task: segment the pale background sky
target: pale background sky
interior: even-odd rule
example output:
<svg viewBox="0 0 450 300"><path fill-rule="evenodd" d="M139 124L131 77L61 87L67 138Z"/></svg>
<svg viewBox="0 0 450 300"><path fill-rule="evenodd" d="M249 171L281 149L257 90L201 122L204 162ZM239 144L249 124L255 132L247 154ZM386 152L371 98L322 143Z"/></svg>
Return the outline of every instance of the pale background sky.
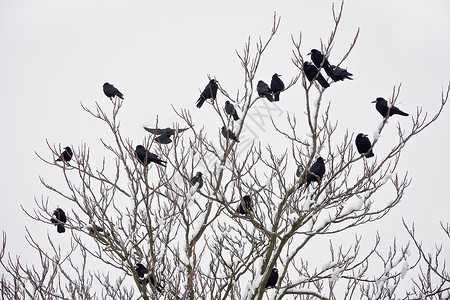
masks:
<svg viewBox="0 0 450 300"><path fill-rule="evenodd" d="M260 36L265 39L271 30L274 10L282 18L280 29L262 60L257 78L269 83L272 73L282 74L285 84L299 72L291 62L292 48L291 35L303 34L303 54L320 47L319 39L327 40L332 28L331 1L145 1L0 1L0 89L3 101L0 112L1 132L0 228L8 232L8 250L33 260L35 253L26 246L24 226L28 226L35 235L56 234L54 227L32 221L21 211L20 204L30 211L35 208L34 198L48 197L53 206L65 207L64 201L46 190L39 182L39 175L51 183L61 183L59 171L44 164L35 155L34 150L50 160L45 140L62 146L73 145L75 149L85 141L93 152L101 150L99 138L108 136L107 128L81 110L80 101L91 108L96 100L107 108L109 104L101 88L106 81L114 84L125 96L125 103L121 113L123 135L138 143L147 135L141 125L154 125L157 115L161 125L179 121L170 107L189 108L198 127L206 124L212 137L219 126L211 113L212 107L195 108L195 102L208 80L206 74L214 75L232 96L242 87L243 72L234 50L241 51L248 36L254 41ZM408 0L394 1L346 1L343 18L330 59L332 63L345 53L358 27L362 30L353 52L343 65L354 74L354 80L332 85L325 97L332 102L332 117L339 122L339 131L372 133L381 120L371 101L380 96L389 99L394 85L403 84L397 107L412 114L419 105L434 115L440 103L441 90L446 87L450 78L450 21L448 17L450 4L449 0L417 1ZM444 243L446 258L450 260L450 246L440 228L439 221L449 222L448 170L450 162L447 152L450 123L450 114L448 106L437 122L411 141L403 152L399 168L400 175L408 171L413 180L402 202L384 219L371 226L361 227L358 232L372 239L378 229L389 244L394 237L404 242L406 233L401 224L402 216L409 223L415 222L419 238L429 250L436 243ZM282 94L279 107L285 117L287 111L303 115L304 95L299 85ZM410 124L410 118L396 117L385 131L374 152L381 153L396 141L395 123ZM262 140L269 141L276 136L269 123ZM389 193L380 194L380 201L388 201ZM219 93L219 101L226 101Z"/></svg>

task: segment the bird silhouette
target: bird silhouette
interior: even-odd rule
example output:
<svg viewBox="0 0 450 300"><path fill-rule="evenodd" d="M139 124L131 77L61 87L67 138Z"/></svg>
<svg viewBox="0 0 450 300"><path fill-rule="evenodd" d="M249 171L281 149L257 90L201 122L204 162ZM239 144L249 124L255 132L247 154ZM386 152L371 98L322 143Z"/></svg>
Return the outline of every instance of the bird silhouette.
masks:
<svg viewBox="0 0 450 300"><path fill-rule="evenodd" d="M312 49L310 53L307 54L310 55L311 55L311 59L316 67L318 68L322 65L323 68L328 76L332 77L333 75L333 70L328 60L320 51L316 49Z"/></svg>
<svg viewBox="0 0 450 300"><path fill-rule="evenodd" d="M258 80L257 89L258 95L261 97L266 97L270 102L274 102L276 100L274 100L272 92L269 86L264 81L260 80L259 82Z"/></svg>
<svg viewBox="0 0 450 300"><path fill-rule="evenodd" d="M235 121L239 120L239 117L235 108L233 104L228 101L226 101L225 104L225 111L228 115L232 116Z"/></svg>
<svg viewBox="0 0 450 300"><path fill-rule="evenodd" d="M103 85L103 90L106 96L111 99L115 97L116 96L120 98L121 99L123 99L123 94L116 88L112 85L107 82Z"/></svg>
<svg viewBox="0 0 450 300"><path fill-rule="evenodd" d="M207 99L210 99L215 100L216 98L218 87L217 82L215 79L211 79L210 81L201 94L198 100L197 101L197 107L200 108Z"/></svg>
<svg viewBox="0 0 450 300"><path fill-rule="evenodd" d="M316 79L323 88L327 88L330 86L326 79L325 79L319 71L314 65L309 62L304 62L303 67L304 72L307 78L310 82L317 76L317 78Z"/></svg>
<svg viewBox="0 0 450 300"><path fill-rule="evenodd" d="M153 134L157 135L158 136L154 139L156 143L164 144L168 144L172 142L172 141L170 137L176 133L181 133L191 128L187 127L189 128L178 128L173 129L169 127L163 128L149 128L144 126L143 128L147 131Z"/></svg>
<svg viewBox="0 0 450 300"><path fill-rule="evenodd" d="M197 184L198 182L198 187L197 187L198 189L202 188L203 184L203 179L202 174L203 176L202 172L197 172L196 175L191 178L191 183L193 186Z"/></svg>
<svg viewBox="0 0 450 300"><path fill-rule="evenodd" d="M285 89L285 86L281 79L278 77L281 76L276 73L272 76L271 84L270 89L271 87L271 90L274 95L274 101L279 101L279 93Z"/></svg>
<svg viewBox="0 0 450 300"><path fill-rule="evenodd" d="M316 161L310 168L306 175L301 178L299 187L301 187L305 182L306 184L305 190L308 186L309 186L311 182L317 182L320 184L321 181L325 172L325 166L324 161L322 157L319 157Z"/></svg>
<svg viewBox="0 0 450 300"><path fill-rule="evenodd" d="M166 167L167 162L160 159L159 158L156 154L152 153L147 150L141 145L137 145L136 148L135 153L138 159L144 166L148 166L151 162L153 162L164 167Z"/></svg>
<svg viewBox="0 0 450 300"><path fill-rule="evenodd" d="M277 268L273 268L269 277L266 284L265 283L265 288L272 288L276 287L276 286L278 279L279 276Z"/></svg>
<svg viewBox="0 0 450 300"><path fill-rule="evenodd" d="M353 80L354 79L349 76L353 76L353 74L348 72L346 69L341 68L337 66L332 65L333 73L331 77L333 81L342 81L345 79Z"/></svg>
<svg viewBox="0 0 450 300"><path fill-rule="evenodd" d="M224 125L221 130L222 135L227 139L229 139L233 140L237 142L239 142L239 141L234 133L229 129L227 129Z"/></svg>
<svg viewBox="0 0 450 300"><path fill-rule="evenodd" d="M56 160L57 161L69 162L72 158L73 157L73 153L71 148L67 146L67 147L63 148L65 149Z"/></svg>
<svg viewBox="0 0 450 300"><path fill-rule="evenodd" d="M245 195L241 201L237 209L236 210L237 213L244 215L248 215L249 212L252 211L252 207L251 198L247 195Z"/></svg>
<svg viewBox="0 0 450 300"><path fill-rule="evenodd" d="M374 154L371 149L372 146L370 141L367 135L362 134L364 133L359 133L356 138L355 141L356 146L359 153L363 155L367 158L373 157L375 155Z"/></svg>
<svg viewBox="0 0 450 300"><path fill-rule="evenodd" d="M60 208L57 208L53 213L51 220L50 218L51 223L55 224L57 227L57 232L59 233L63 233L65 232L65 228L64 225L67 221L66 215L64 211Z"/></svg>
<svg viewBox="0 0 450 300"><path fill-rule="evenodd" d="M389 112L389 116L396 114L404 116L408 116L409 114L404 112L397 108L398 107L393 106L389 108L388 103L384 98L379 97L374 101L372 101L372 103L376 103L376 110L385 118L389 117L388 116L388 112Z"/></svg>

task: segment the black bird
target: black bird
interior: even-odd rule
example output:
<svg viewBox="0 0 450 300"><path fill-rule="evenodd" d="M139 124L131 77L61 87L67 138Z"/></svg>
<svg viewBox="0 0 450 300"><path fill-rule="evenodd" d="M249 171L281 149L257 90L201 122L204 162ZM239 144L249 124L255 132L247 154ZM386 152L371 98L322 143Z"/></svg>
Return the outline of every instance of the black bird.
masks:
<svg viewBox="0 0 450 300"><path fill-rule="evenodd" d="M259 96L262 97L266 97L270 102L274 102L275 101L273 97L272 92L270 88L266 83L261 80L260 80L257 85L257 91Z"/></svg>
<svg viewBox="0 0 450 300"><path fill-rule="evenodd" d="M107 82L103 85L103 90L106 96L111 99L116 96L120 98L121 99L123 99L123 94L116 88L112 85Z"/></svg>
<svg viewBox="0 0 450 300"><path fill-rule="evenodd" d="M327 88L330 86L328 82L326 80L314 65L309 62L304 62L303 67L304 72L307 78L310 82L315 78L318 73L320 73L319 74L316 79L322 87Z"/></svg>
<svg viewBox="0 0 450 300"><path fill-rule="evenodd" d="M52 218L50 219L51 223L56 224L57 226L57 232L59 233L63 233L65 232L65 228L64 225L67 221L66 215L64 211L60 208L56 208L58 209L54 210Z"/></svg>
<svg viewBox="0 0 450 300"><path fill-rule="evenodd" d="M385 118L387 118L388 110L389 112L389 116L396 114L404 116L408 116L409 114L402 111L396 107L394 106L390 107L390 109L389 110L388 103L384 98L379 97L374 101L372 101L372 103L376 103L376 108L379 113Z"/></svg>
<svg viewBox="0 0 450 300"><path fill-rule="evenodd" d="M274 95L274 101L279 101L279 93L285 89L285 86L281 79L278 77L281 76L276 73L272 76L271 84L270 89L271 87L271 90Z"/></svg>
<svg viewBox="0 0 450 300"><path fill-rule="evenodd" d="M160 144L168 144L172 142L172 140L168 134L164 133L160 135L156 137L155 137L154 141Z"/></svg>
<svg viewBox="0 0 450 300"><path fill-rule="evenodd" d="M273 268L267 282L265 286L265 288L272 288L276 286L278 279L279 276L277 268Z"/></svg>
<svg viewBox="0 0 450 300"><path fill-rule="evenodd" d="M314 181L319 183L319 185L322 179L325 172L325 166L324 161L322 157L319 157L316 161L310 168L306 175L306 179L304 176L301 180L299 187L301 187L306 181L306 185L305 190L309 185L310 183Z"/></svg>
<svg viewBox="0 0 450 300"><path fill-rule="evenodd" d="M224 125L221 130L222 135L227 139L229 139L233 140L237 142L239 142L239 141L236 136L230 129L226 129L226 128Z"/></svg>
<svg viewBox="0 0 450 300"><path fill-rule="evenodd" d="M63 148L65 149L61 154L58 159L55 160L58 161L68 162L72 159L73 153L71 148L67 146L67 147Z"/></svg>
<svg viewBox="0 0 450 300"><path fill-rule="evenodd" d="M145 130L153 134L155 134L158 136L154 139L157 143L164 144L168 144L172 142L173 141L169 138L177 132L179 133L184 132L184 131L189 129L190 128L185 128L173 129L169 127L161 129L159 128L151 129L153 128L144 127Z"/></svg>
<svg viewBox="0 0 450 300"><path fill-rule="evenodd" d="M252 211L252 207L251 198L247 195L245 195L241 201L238 208L237 208L236 212L243 215L247 215L249 211Z"/></svg>
<svg viewBox="0 0 450 300"><path fill-rule="evenodd" d="M198 183L198 189L200 189L203 185L203 180L202 176L203 174L201 172L197 172L196 175L191 178L191 184L194 185Z"/></svg>
<svg viewBox="0 0 450 300"><path fill-rule="evenodd" d="M145 266L140 263L137 263L135 267L135 269L139 277L139 278L143 278L148 274L148 270Z"/></svg>
<svg viewBox="0 0 450 300"><path fill-rule="evenodd" d="M210 99L215 100L216 98L218 87L218 86L215 79L211 79L207 86L206 86L204 90L197 101L197 107L200 108L207 99Z"/></svg>
<svg viewBox="0 0 450 300"><path fill-rule="evenodd" d="M307 54L312 56L311 57L311 58L316 67L318 68L322 65L323 68L328 76L332 77L333 75L333 69L330 64L328 60L320 51L316 49L312 49L310 53ZM323 62L323 66L322 64Z"/></svg>
<svg viewBox="0 0 450 300"><path fill-rule="evenodd" d="M103 231L102 227L99 226L95 224L90 224L85 227L87 228L90 235L93 236L97 233L99 232L103 232Z"/></svg>
<svg viewBox="0 0 450 300"><path fill-rule="evenodd" d="M228 115L232 116L235 121L239 120L239 118L236 110L233 104L228 101L226 101L225 104L225 110Z"/></svg>
<svg viewBox="0 0 450 300"><path fill-rule="evenodd" d="M367 135L362 134L364 133L359 133L356 138L355 141L355 142L358 152L368 158L372 157L375 155L374 154L370 148L372 147L371 143Z"/></svg>
<svg viewBox="0 0 450 300"><path fill-rule="evenodd" d="M353 74L348 72L346 69L341 68L337 66L332 65L333 73L331 77L333 81L342 81L345 79L353 80L354 79L349 76L353 76Z"/></svg>
<svg viewBox="0 0 450 300"><path fill-rule="evenodd" d="M153 162L164 167L166 167L167 162L160 159L159 158L156 154L152 153L144 148L142 145L137 145L136 148L135 152L138 159L144 166L149 166L147 165L151 163L149 162Z"/></svg>

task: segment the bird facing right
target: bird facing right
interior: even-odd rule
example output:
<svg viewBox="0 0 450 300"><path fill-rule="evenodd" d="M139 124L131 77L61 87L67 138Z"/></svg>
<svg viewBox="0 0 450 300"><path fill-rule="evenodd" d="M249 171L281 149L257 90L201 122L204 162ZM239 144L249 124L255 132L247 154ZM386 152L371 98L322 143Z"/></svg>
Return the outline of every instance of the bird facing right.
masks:
<svg viewBox="0 0 450 300"><path fill-rule="evenodd" d="M267 282L265 286L265 288L272 288L276 286L278 279L279 276L277 268L273 268Z"/></svg>
<svg viewBox="0 0 450 300"><path fill-rule="evenodd" d="M215 100L216 98L218 87L217 82L215 79L211 79L210 81L201 94L198 100L197 101L197 107L200 108L207 99L210 99Z"/></svg>
<svg viewBox="0 0 450 300"><path fill-rule="evenodd" d="M66 215L64 211L60 208L56 208L58 209L54 210L52 218L50 220L53 224L57 225L57 232L59 233L63 233L65 232L65 228L64 225L67 221Z"/></svg>
<svg viewBox="0 0 450 300"><path fill-rule="evenodd" d="M197 172L196 175L191 178L191 183L193 186L197 184L198 182L198 187L197 187L198 189L202 188L203 184L202 172Z"/></svg>
<svg viewBox="0 0 450 300"><path fill-rule="evenodd" d="M305 182L306 184L305 190L309 185L310 183L314 181L320 183L324 175L325 171L325 166L324 161L322 157L319 157L316 161L310 168L308 172L306 174L300 181L300 183L299 187L301 187Z"/></svg>
<svg viewBox="0 0 450 300"><path fill-rule="evenodd" d="M356 146L359 153L363 155L367 158L373 157L374 155L371 148L372 146L370 141L367 135L363 134L364 133L359 133L356 138L355 141Z"/></svg>
<svg viewBox="0 0 450 300"><path fill-rule="evenodd" d="M283 81L278 77L281 76L276 73L272 76L271 84L270 89L271 87L271 90L274 95L274 101L279 101L279 96L280 92L284 90L285 88Z"/></svg>
<svg viewBox="0 0 450 300"><path fill-rule="evenodd" d="M236 211L238 213L244 215L248 215L249 212L252 211L252 207L251 198L247 195L245 195L241 201Z"/></svg>
<svg viewBox="0 0 450 300"><path fill-rule="evenodd" d="M408 116L409 114L402 111L398 108L394 106L391 106L389 109L388 103L384 98L380 97L379 97L374 101L372 101L372 103L376 103L376 108L379 113L384 117L382 118L386 118L388 117L388 113L389 111L389 116L396 114L404 116Z"/></svg>

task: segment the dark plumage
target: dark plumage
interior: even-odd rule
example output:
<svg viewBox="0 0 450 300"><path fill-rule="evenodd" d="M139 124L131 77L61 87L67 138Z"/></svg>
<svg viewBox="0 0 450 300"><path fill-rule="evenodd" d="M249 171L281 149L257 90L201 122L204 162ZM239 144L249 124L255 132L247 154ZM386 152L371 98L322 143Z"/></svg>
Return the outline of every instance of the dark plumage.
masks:
<svg viewBox="0 0 450 300"><path fill-rule="evenodd" d="M347 70L336 66L332 65L333 73L331 77L333 81L342 81L345 79L353 80L354 79L349 76L353 76L353 74L348 72Z"/></svg>
<svg viewBox="0 0 450 300"><path fill-rule="evenodd" d="M207 86L206 86L204 90L197 101L197 107L200 108L207 99L210 99L215 100L216 98L218 87L218 86L215 79L211 79Z"/></svg>
<svg viewBox="0 0 450 300"><path fill-rule="evenodd" d="M197 184L198 182L198 187L197 187L198 189L202 188L203 184L203 180L202 175L204 175L200 172L197 172L196 175L191 178L191 183L193 186Z"/></svg>
<svg viewBox="0 0 450 300"><path fill-rule="evenodd" d="M67 147L63 148L66 150L62 152L58 159L55 160L58 161L68 162L72 159L73 153L71 148L67 146Z"/></svg>
<svg viewBox="0 0 450 300"><path fill-rule="evenodd" d="M144 128L145 130L153 134L155 134L158 136L154 139L156 143L164 144L168 144L172 142L171 138L170 137L177 132L179 133L184 132L184 131L189 129L190 128L185 128L173 129L169 127L160 129L161 128L154 128L156 129L145 127Z"/></svg>
<svg viewBox="0 0 450 300"><path fill-rule="evenodd" d="M370 148L372 146L370 141L368 137L362 133L359 133L356 138L355 141L356 146L359 153L363 155L365 154L365 157L369 158L374 156L374 154Z"/></svg>
<svg viewBox="0 0 450 300"><path fill-rule="evenodd" d="M301 187L306 181L306 185L305 190L309 185L310 183L314 181L320 183L322 179L325 172L325 166L324 161L322 157L319 157L316 161L310 168L306 175L301 179L299 187Z"/></svg>
<svg viewBox="0 0 450 300"><path fill-rule="evenodd" d="M279 276L277 268L273 268L265 286L265 288L271 288L276 287L276 286L278 279Z"/></svg>
<svg viewBox="0 0 450 300"><path fill-rule="evenodd" d="M312 49L310 53L307 54L310 55L311 55L311 59L317 68L318 68L322 65L323 68L328 76L332 77L333 75L333 70L328 60L320 51L316 49Z"/></svg>
<svg viewBox="0 0 450 300"><path fill-rule="evenodd" d="M103 232L103 231L102 227L99 226L95 224L89 224L87 227L89 234L93 236L97 233L99 232Z"/></svg>
<svg viewBox="0 0 450 300"><path fill-rule="evenodd" d="M248 215L249 212L252 211L252 207L251 198L247 195L245 195L241 201L236 211L238 213L244 215Z"/></svg>
<svg viewBox="0 0 450 300"><path fill-rule="evenodd" d="M139 277L140 278L144 278L144 276L148 274L148 270L145 266L140 263L137 263L135 267L135 269Z"/></svg>
<svg viewBox="0 0 450 300"><path fill-rule="evenodd" d="M103 90L106 96L111 99L115 97L116 96L120 98L121 99L123 99L123 94L116 88L112 85L107 82L103 85Z"/></svg>
<svg viewBox="0 0 450 300"><path fill-rule="evenodd" d="M167 162L160 159L159 158L156 154L152 153L145 149L142 145L137 145L136 148L135 153L138 159L144 166L149 166L147 165L153 162L164 167L166 167Z"/></svg>
<svg viewBox="0 0 450 300"><path fill-rule="evenodd" d="M257 91L259 96L262 97L266 97L270 102L274 102L275 101L273 97L272 92L270 88L266 83L261 80L260 80L257 85Z"/></svg>
<svg viewBox="0 0 450 300"><path fill-rule="evenodd" d="M236 136L230 129L226 129L226 128L224 125L221 130L222 135L227 139L229 139L233 140L237 142L239 142L239 141Z"/></svg>
<svg viewBox="0 0 450 300"><path fill-rule="evenodd" d="M285 89L285 86L281 79L278 77L281 76L276 73L272 76L271 84L270 89L271 87L271 90L274 95L274 101L279 101L279 93Z"/></svg>
<svg viewBox="0 0 450 300"><path fill-rule="evenodd" d="M140 263L137 263L135 267L135 269L137 273L139 278L143 278L143 280L139 282L142 284L147 285L149 281L148 278L150 278L150 280L151 284L155 287L158 292L162 292L162 288L161 284L158 283L157 282L155 286L155 278L152 274L148 275L149 271L148 270L145 266ZM149 275L146 277L144 276Z"/></svg>
<svg viewBox="0 0 450 300"><path fill-rule="evenodd" d="M310 82L315 78L318 73L320 73L319 74L316 79L323 88L327 88L330 86L326 79L325 79L316 67L312 64L308 62L304 62L303 67L304 72L307 78Z"/></svg>
<svg viewBox="0 0 450 300"><path fill-rule="evenodd" d="M232 116L235 121L239 120L239 117L235 108L233 104L228 101L226 101L225 104L225 111L228 115Z"/></svg>
<svg viewBox="0 0 450 300"><path fill-rule="evenodd" d="M60 208L56 208L58 209L54 210L52 218L50 219L51 223L56 224L57 226L57 232L59 233L63 233L65 232L65 228L64 225L67 221L66 215L64 211Z"/></svg>
<svg viewBox="0 0 450 300"><path fill-rule="evenodd" d="M388 103L384 98L379 97L374 101L372 101L372 103L376 103L376 108L379 113L385 118L387 118L388 110L389 112L389 116L396 114L404 116L408 116L409 114L402 111L396 107L394 106L390 107L390 109L389 110Z"/></svg>

